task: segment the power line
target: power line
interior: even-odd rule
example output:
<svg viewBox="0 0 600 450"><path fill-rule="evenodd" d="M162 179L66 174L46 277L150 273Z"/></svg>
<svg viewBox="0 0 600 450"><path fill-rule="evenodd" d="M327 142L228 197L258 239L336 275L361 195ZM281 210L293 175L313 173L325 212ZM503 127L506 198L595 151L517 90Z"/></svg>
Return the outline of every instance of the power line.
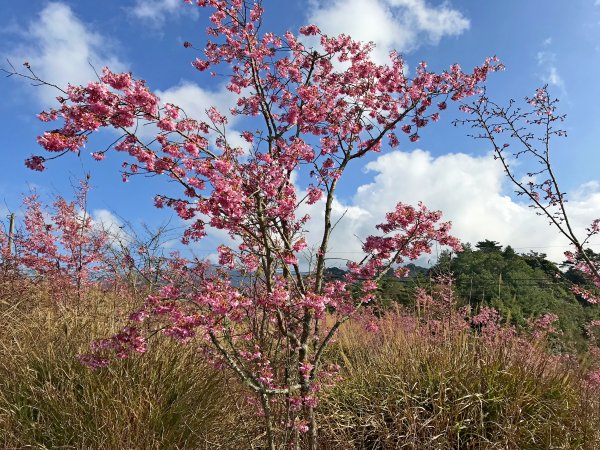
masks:
<svg viewBox="0 0 600 450"><path fill-rule="evenodd" d="M571 245L558 245L536 246L514 247L509 245L513 250L534 249L539 249L562 248L571 248ZM360 251L337 251L331 250L326 253L331 254L362 254L364 255L368 253ZM595 244L586 244L586 247L600 247L600 242Z"/></svg>

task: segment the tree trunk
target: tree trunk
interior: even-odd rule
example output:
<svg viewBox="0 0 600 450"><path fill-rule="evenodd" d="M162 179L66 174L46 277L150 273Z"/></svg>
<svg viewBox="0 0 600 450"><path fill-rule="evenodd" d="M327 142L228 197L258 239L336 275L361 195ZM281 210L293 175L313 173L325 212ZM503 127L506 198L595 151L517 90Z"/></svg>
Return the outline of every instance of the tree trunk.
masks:
<svg viewBox="0 0 600 450"><path fill-rule="evenodd" d="M266 393L261 393L261 403L264 415L265 428L267 441L267 448L270 450L276 450L274 437L273 430L271 413L270 404L270 399Z"/></svg>

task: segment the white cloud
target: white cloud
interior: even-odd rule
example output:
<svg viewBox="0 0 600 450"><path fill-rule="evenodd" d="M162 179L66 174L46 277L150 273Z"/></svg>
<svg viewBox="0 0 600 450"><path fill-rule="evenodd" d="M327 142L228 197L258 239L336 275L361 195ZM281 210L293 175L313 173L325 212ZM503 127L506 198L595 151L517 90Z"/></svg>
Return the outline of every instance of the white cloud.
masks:
<svg viewBox="0 0 600 450"><path fill-rule="evenodd" d="M362 41L373 41L377 46L374 52L374 58L379 62L385 62L391 50L409 51L414 49L424 42L436 44L445 36L459 35L470 27L470 22L458 11L452 8L445 2L439 6L429 6L425 0L316 0L311 2L308 18L310 22L318 25L323 32L332 35L343 33Z"/></svg>
<svg viewBox="0 0 600 450"><path fill-rule="evenodd" d="M556 63L557 57L555 53L545 50L538 52L536 56L538 66L542 71L539 75L540 79L545 83L551 86L557 87L561 90L563 95L566 95L566 89L564 81L560 75Z"/></svg>
<svg viewBox="0 0 600 450"><path fill-rule="evenodd" d="M460 34L470 27L470 22L458 11L453 9L446 3L436 7L432 7L428 6L425 0L388 0L392 6L404 8L405 23L415 26L417 30L424 32L433 43L437 43L440 39L446 35L450 36Z"/></svg>
<svg viewBox="0 0 600 450"><path fill-rule="evenodd" d="M358 188L350 203L334 203L334 221L346 213L333 232L329 257L356 259L360 257L360 240L371 234L376 234L375 225L383 221L386 212L391 211L399 201L415 205L421 201L430 209L443 211L443 221L449 220L453 221L452 234L465 242L475 243L485 239L495 240L514 247L520 252L532 250L545 253L553 260L559 262L564 260L563 254L568 248L568 243L549 223L524 204L515 201L506 193L512 189L505 182L501 166L489 155L478 157L458 153L435 157L423 150L416 150L410 153L396 151L383 155L367 165L367 170L375 174L373 181ZM582 237L585 228L600 214L600 193L597 183L587 183L573 193L567 206L574 225ZM311 244L316 246L319 234L322 230L322 203L303 208L314 217L310 224ZM419 261L423 263L436 262L434 255ZM331 263L344 264L332 259Z"/></svg>
<svg viewBox="0 0 600 450"><path fill-rule="evenodd" d="M330 239L327 266L345 266L347 260L358 260L362 258L361 241L371 234L378 234L375 225L384 221L386 213L393 210L398 202L414 205L421 201L431 210L442 210L442 221L452 221L452 234L462 241L474 244L485 239L495 240L505 246L510 245L519 253L534 251L547 254L552 261L563 262L564 252L570 248L567 241L544 217L538 216L532 208L511 198L512 187L506 180L501 166L491 155L473 156L461 153L456 153L435 157L423 149L410 152L394 151L381 156L366 166L367 172L374 174L371 182L361 185L347 201L334 200L332 220L336 225ZM584 237L585 229L600 213L600 183L592 181L572 190L567 207L572 224L580 237ZM312 205L302 204L297 213L298 218L308 213L312 218L305 227L308 244L314 255L322 237L324 210L324 200ZM207 238L192 246L193 251L216 262L214 250L219 244L236 245L225 231L209 229ZM421 258L416 263L423 265L435 264L437 248L432 253ZM302 270L308 269L308 261L300 255ZM594 249L600 248L600 242L597 238L590 246ZM304 252L304 257L308 257L310 252ZM301 190L297 197L304 196Z"/></svg>
<svg viewBox="0 0 600 450"><path fill-rule="evenodd" d="M182 81L177 85L169 88L163 91L155 91L163 103L167 102L172 103L182 108L188 116L201 120L206 120L206 116L205 111L212 106L215 106L219 112L227 116L229 125L233 123L237 120L237 116L232 116L229 111L235 104L237 100L237 95L230 92L223 86L215 90L208 90L201 87L194 83L186 81Z"/></svg>
<svg viewBox="0 0 600 450"><path fill-rule="evenodd" d="M224 85L215 90L210 90L204 89L194 83L183 80L180 84L163 91L155 91L163 103L172 103L178 106L184 110L188 116L200 120L207 121L206 110L213 106L222 114L226 116L228 121L226 129L227 131L226 137L230 145L237 147L247 148L248 143L241 138L239 132L235 130L235 126L238 121L239 116L235 116L230 113L230 109L235 106L238 96L227 90Z"/></svg>
<svg viewBox="0 0 600 450"><path fill-rule="evenodd" d="M97 209L92 211L92 216L94 221L100 225L104 226L108 230L112 230L115 228L119 228L123 226L122 220L110 211L106 209Z"/></svg>
<svg viewBox="0 0 600 450"><path fill-rule="evenodd" d="M131 243L133 241L133 237L128 234L122 220L107 209L97 209L92 211L92 215L93 225L96 229L108 232L112 238L122 243L127 244Z"/></svg>
<svg viewBox="0 0 600 450"><path fill-rule="evenodd" d="M38 15L22 32L23 44L9 53L8 58L18 65L27 60L35 72L44 80L64 87L69 82L73 84L84 84L97 78L90 64L99 70L105 65L116 71L125 70L125 66L111 50L111 39L91 29L77 17L68 5L58 2L47 3ZM57 93L55 89L46 87L28 90L36 93L43 104L54 104Z"/></svg>
<svg viewBox="0 0 600 450"><path fill-rule="evenodd" d="M178 15L185 11L194 15L197 15L197 9L183 9L188 5L184 5L182 0L136 0L135 5L130 10L131 14L135 17L150 23L154 26L160 26L164 23L168 16Z"/></svg>
<svg viewBox="0 0 600 450"><path fill-rule="evenodd" d="M552 66L553 67L549 67L549 70L547 75L544 79L551 85L562 87L564 87L564 82L558 73L558 71L556 67Z"/></svg>

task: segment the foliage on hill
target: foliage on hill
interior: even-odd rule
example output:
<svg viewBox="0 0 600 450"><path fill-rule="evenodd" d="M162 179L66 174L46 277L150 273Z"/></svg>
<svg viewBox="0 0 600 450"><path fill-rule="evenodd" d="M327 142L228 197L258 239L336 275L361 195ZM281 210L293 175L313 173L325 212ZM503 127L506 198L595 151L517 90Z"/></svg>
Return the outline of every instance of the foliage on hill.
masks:
<svg viewBox="0 0 600 450"><path fill-rule="evenodd" d="M545 254L533 252L518 255L511 246L502 247L498 242L486 240L478 243L474 247L468 244L464 246L464 251L458 254L443 253L436 265L429 269L412 266L407 278L401 279L389 276L382 281L381 298L384 305L397 302L410 307L414 306L414 292L416 287L432 288L434 276L444 273L452 273L455 279L455 289L459 306L469 305L476 310L483 306L493 307L507 320L521 328L527 326L527 321L546 313L556 314L559 318L558 326L561 333L554 338L553 344L556 351L583 351L587 346L588 335L592 332L588 326L591 321L600 318L600 306L591 305L571 292L570 285L575 284L591 290L592 285L580 272L571 266L565 271L547 259ZM590 257L599 257L589 250Z"/></svg>

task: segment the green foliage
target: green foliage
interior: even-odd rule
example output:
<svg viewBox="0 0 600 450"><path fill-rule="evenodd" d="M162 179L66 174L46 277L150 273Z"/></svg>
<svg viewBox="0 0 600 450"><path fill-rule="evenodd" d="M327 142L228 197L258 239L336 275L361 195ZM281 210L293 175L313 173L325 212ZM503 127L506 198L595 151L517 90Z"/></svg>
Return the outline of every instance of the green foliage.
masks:
<svg viewBox="0 0 600 450"><path fill-rule="evenodd" d="M553 337L553 349L558 352L581 352L587 349L589 339L587 326L591 321L600 319L600 305L591 305L571 292L570 287L575 284L591 290L596 287L580 272L566 264L568 270L562 272L557 265L547 259L544 253L531 252L519 255L510 245L504 248L496 241L485 240L477 243L475 247L464 245L464 251L456 255L443 251L436 265L429 269L411 265L408 278L399 279L390 274L381 281L380 300L384 308L396 303L410 308L414 307L415 289L419 287L430 290L435 283L435 276L451 272L455 278L455 288L459 306L468 305L476 312L482 305L496 308L504 318L521 329L527 327L527 321L547 313L556 314L559 318L558 327L561 332ZM590 258L600 260L600 256L588 251Z"/></svg>
<svg viewBox="0 0 600 450"><path fill-rule="evenodd" d="M479 251L487 253L497 253L501 251L502 250L502 246L496 241L491 241L486 239L486 240L478 242L476 245L476 247Z"/></svg>
<svg viewBox="0 0 600 450"><path fill-rule="evenodd" d="M456 288L459 299L462 303L477 308L483 305L494 307L506 318L519 327L526 327L527 320L546 313L555 313L559 318L559 327L562 333L554 343L557 351L580 351L586 348L586 324L600 316L600 308L579 300L569 289L570 283L582 282L583 278L572 269L563 276L556 264L547 260L545 254L533 252L519 255L509 245L503 250L496 242L487 240L477 244L476 249L468 247L461 253L452 257L447 253L443 254L436 266L432 268L431 273L452 272L456 279Z"/></svg>

